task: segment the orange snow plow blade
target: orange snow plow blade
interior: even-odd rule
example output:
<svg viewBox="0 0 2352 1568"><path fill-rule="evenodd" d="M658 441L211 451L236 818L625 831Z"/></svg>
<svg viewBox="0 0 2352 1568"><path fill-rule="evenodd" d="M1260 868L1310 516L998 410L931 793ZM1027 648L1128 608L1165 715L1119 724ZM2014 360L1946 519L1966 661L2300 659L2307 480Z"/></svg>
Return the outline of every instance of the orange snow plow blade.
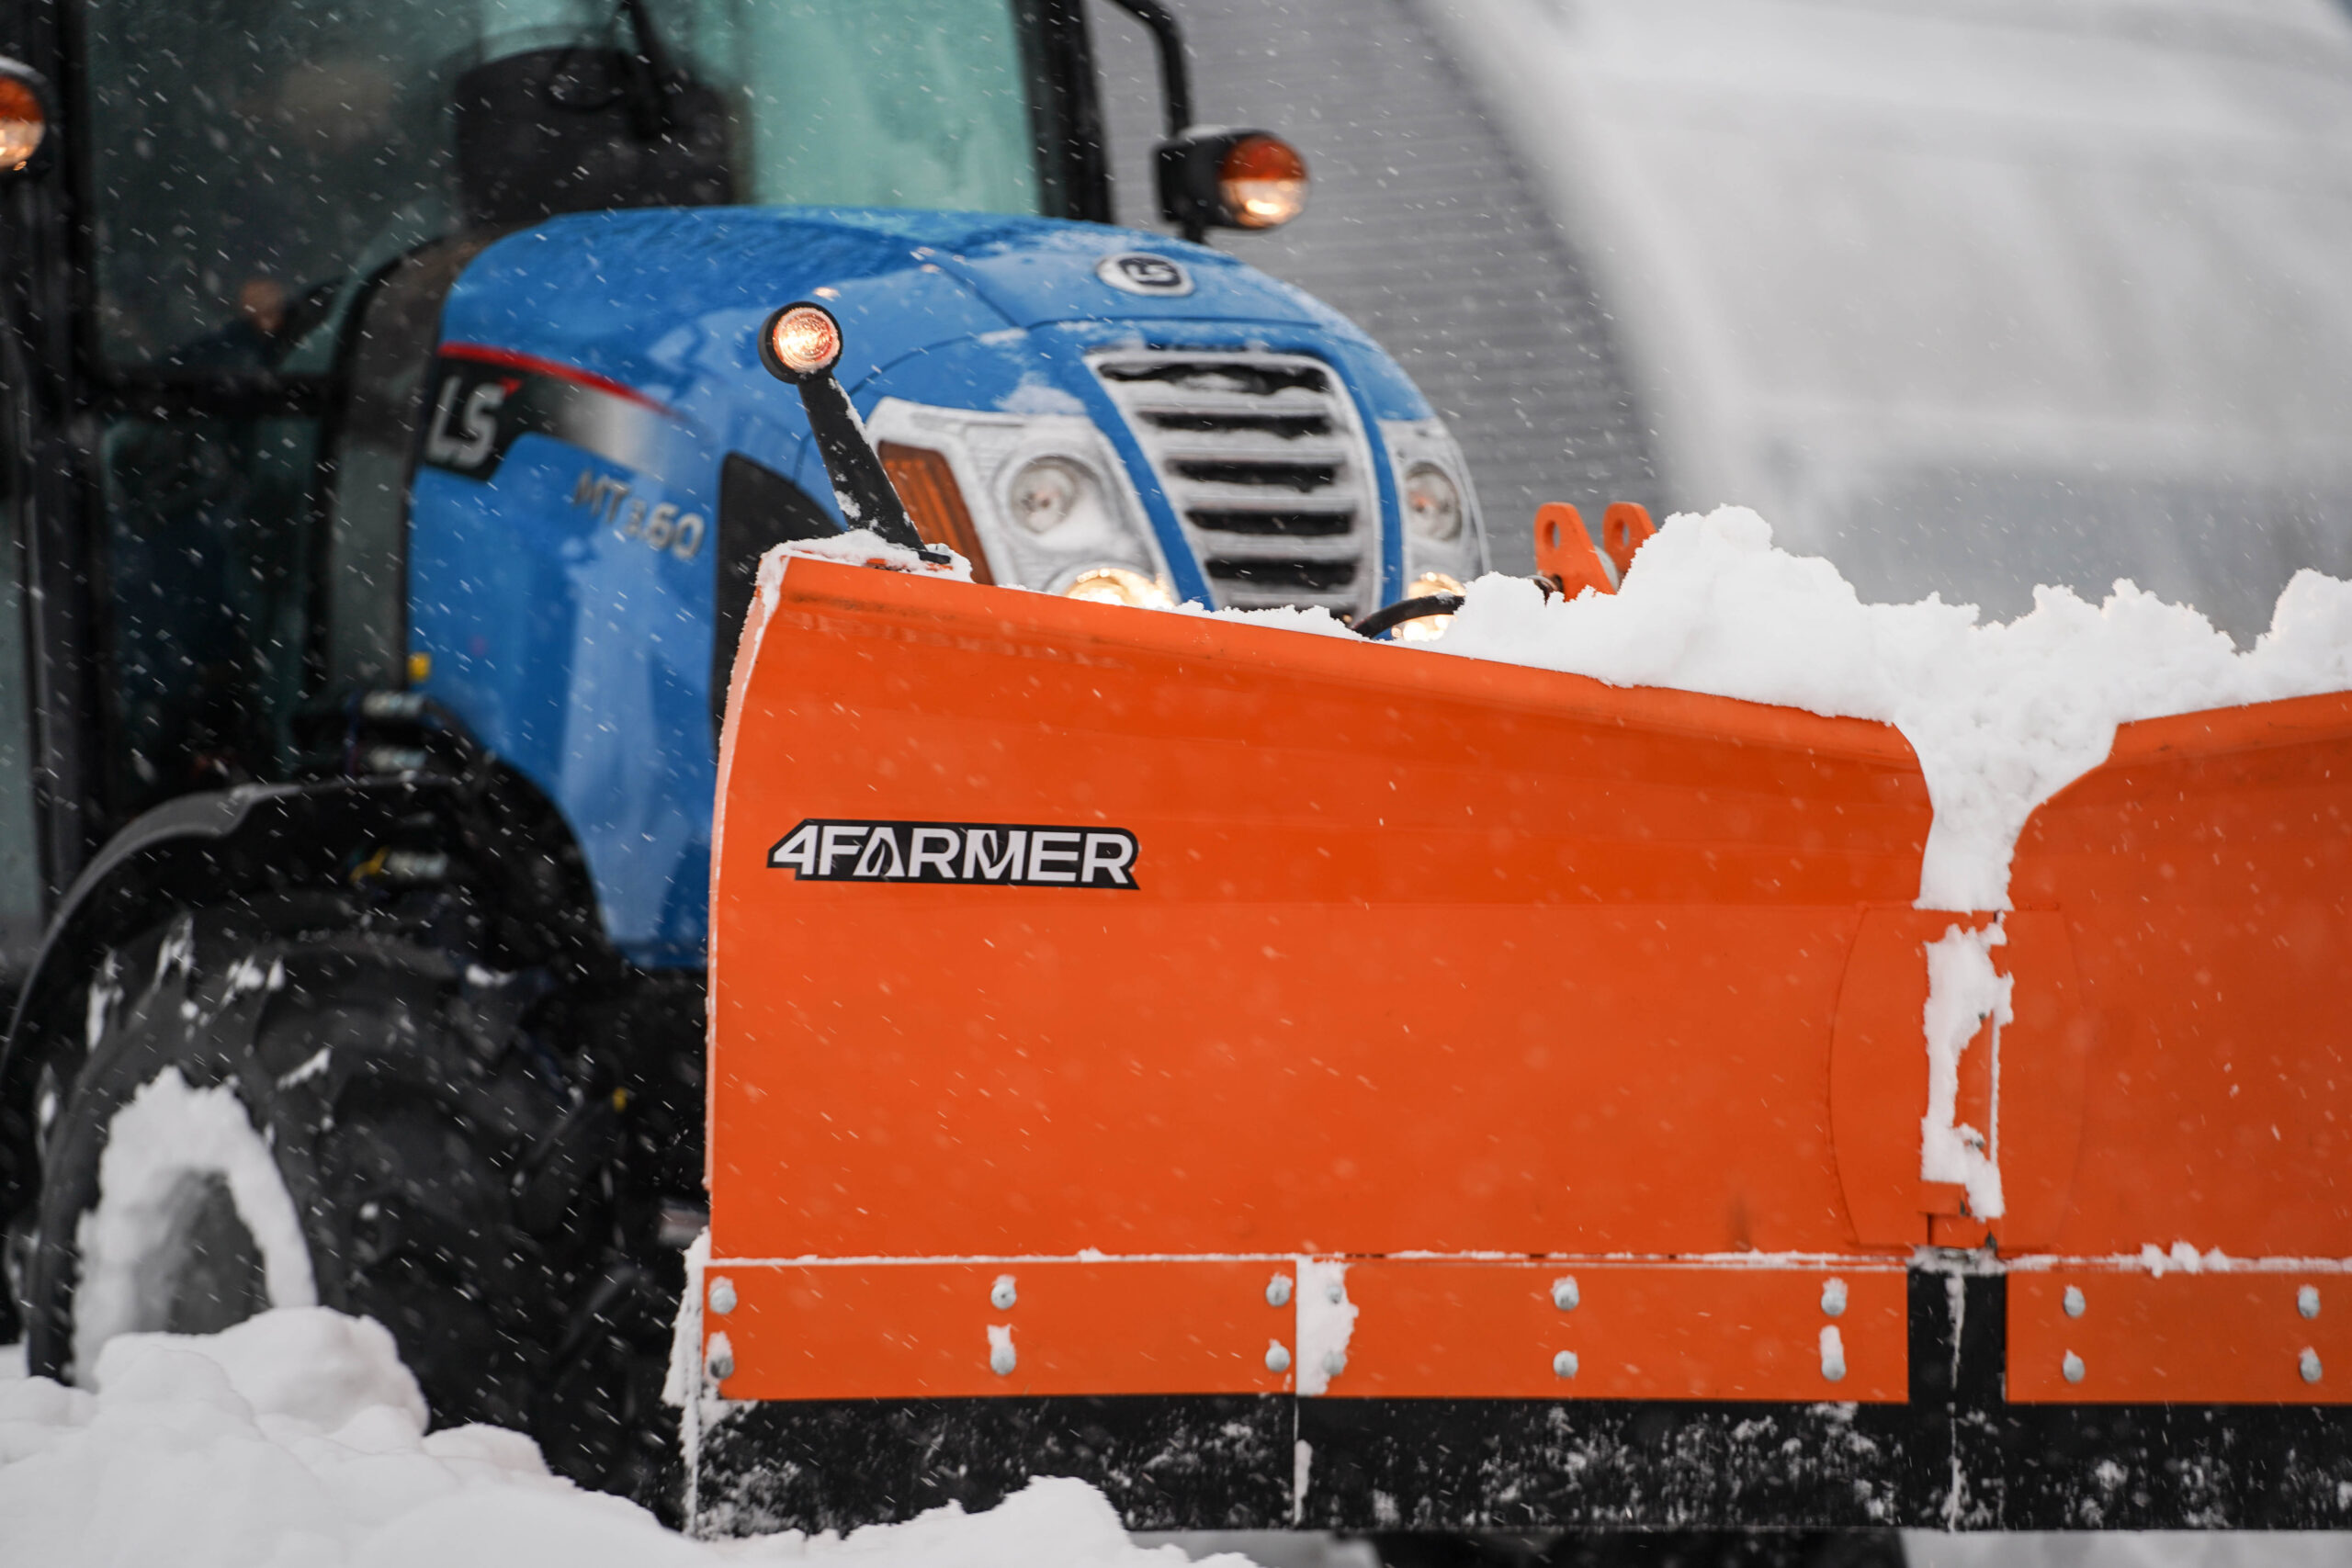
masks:
<svg viewBox="0 0 2352 1568"><path fill-rule="evenodd" d="M1369 1528L1415 1496L1424 1523L1933 1522L1958 1476L1972 1408L2021 1443L2094 1400L2299 1404L2289 1446L2352 1487L2341 1429L2352 1363L2314 1325L2352 1320L2351 1227L2342 1141L2352 1106L2334 976L2352 961L2352 701L2243 709L2140 739L2039 813L2019 851L2015 912L1914 909L1931 805L1911 750L1890 726L1292 631L793 558L745 636L726 724L712 907L711 1231L698 1337L711 1391L752 1404L702 1441L697 1505L717 1528L887 1517L1053 1466L1102 1479L1132 1524L1304 1522ZM2012 1204L1990 1216L1921 1175L1927 942L2001 919L2016 1016L1962 1055L1957 1121L1989 1130ZM2115 1258L2178 1234L2272 1269L2278 1286L2196 1300L2245 1334L2133 1340L2125 1322L2171 1322L2174 1283ZM1682 1493L1640 1488L1643 1411L1690 1433ZM2078 1519L2069 1481L2037 1470L1996 1523ZM2154 1472L2177 1455L2143 1437L2085 1458ZM2107 1517L2164 1523L2189 1506L2160 1487ZM2336 1315L2269 1322L2315 1282ZM2052 1288L2009 1289L2001 1269L2021 1248ZM845 1442L855 1478L811 1479ZM2116 1306L2070 1318L2069 1286ZM889 1442L856 1423L888 1406Z"/></svg>

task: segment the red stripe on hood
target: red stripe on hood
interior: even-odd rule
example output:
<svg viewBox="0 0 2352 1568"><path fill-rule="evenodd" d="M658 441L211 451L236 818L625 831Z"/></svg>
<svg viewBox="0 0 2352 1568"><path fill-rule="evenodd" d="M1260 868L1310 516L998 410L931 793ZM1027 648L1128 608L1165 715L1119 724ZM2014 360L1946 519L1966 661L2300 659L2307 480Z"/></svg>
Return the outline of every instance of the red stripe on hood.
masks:
<svg viewBox="0 0 2352 1568"><path fill-rule="evenodd" d="M441 356L495 366L562 380L622 399L664 415L673 413L668 406L628 386L605 377L535 355L486 345L466 343L443 343L436 351Z"/></svg>

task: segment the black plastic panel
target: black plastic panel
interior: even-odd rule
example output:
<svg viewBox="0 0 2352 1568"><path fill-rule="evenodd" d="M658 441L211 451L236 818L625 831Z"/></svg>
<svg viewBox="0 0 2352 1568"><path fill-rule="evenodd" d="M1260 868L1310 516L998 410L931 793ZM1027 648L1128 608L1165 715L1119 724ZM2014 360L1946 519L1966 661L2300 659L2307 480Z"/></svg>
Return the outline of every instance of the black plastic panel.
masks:
<svg viewBox="0 0 2352 1568"><path fill-rule="evenodd" d="M741 1407L704 1431L692 1506L702 1534L746 1534L788 1528L845 1529L867 1523L902 1520L954 1500L969 1511L991 1507L1037 1475L1077 1476L1102 1488L1131 1529L1267 1529L1291 1525L1293 1400L1250 1396L1147 1397L779 1403Z"/></svg>

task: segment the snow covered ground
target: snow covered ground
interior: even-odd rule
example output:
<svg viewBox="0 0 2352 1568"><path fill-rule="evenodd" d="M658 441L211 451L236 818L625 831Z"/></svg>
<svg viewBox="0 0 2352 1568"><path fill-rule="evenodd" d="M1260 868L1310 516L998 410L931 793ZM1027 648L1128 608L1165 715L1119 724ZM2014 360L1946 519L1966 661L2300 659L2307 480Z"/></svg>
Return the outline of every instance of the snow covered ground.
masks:
<svg viewBox="0 0 2352 1568"><path fill-rule="evenodd" d="M673 1568L720 1562L808 1564L808 1568L1182 1568L1188 1558L1238 1568L1377 1568L1367 1546L1320 1535L1127 1536L1099 1493L1074 1479L1042 1479L985 1515L944 1510L905 1524L815 1539L791 1534L721 1543L696 1543L667 1531L639 1507L550 1478L527 1438L482 1426L424 1433L424 1404L381 1327L321 1308L277 1310L211 1337L127 1335L106 1347L93 1393L24 1376L18 1348L0 1352L0 1561L66 1568ZM1917 1537L1907 1543L1917 1568L2328 1568L2352 1562L2352 1536Z"/></svg>
<svg viewBox="0 0 2352 1568"><path fill-rule="evenodd" d="M277 1310L211 1337L125 1335L105 1347L91 1393L22 1375L21 1352L12 1348L0 1389L0 1562L74 1568L661 1568L718 1562L828 1563L853 1568L1183 1568L1184 1552L1133 1544L1101 1495L1079 1481L1044 1478L985 1516L943 1511L900 1526L859 1530L845 1539L783 1535L709 1546L670 1533L636 1506L551 1478L528 1438L480 1425L425 1433L425 1404L382 1327L321 1308Z"/></svg>

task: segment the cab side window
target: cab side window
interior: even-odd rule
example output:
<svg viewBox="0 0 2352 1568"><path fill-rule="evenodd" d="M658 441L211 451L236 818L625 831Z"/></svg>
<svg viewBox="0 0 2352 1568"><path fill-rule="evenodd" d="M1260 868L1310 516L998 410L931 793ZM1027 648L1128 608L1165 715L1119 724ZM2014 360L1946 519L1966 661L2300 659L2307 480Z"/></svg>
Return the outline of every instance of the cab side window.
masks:
<svg viewBox="0 0 2352 1568"><path fill-rule="evenodd" d="M451 227L454 210L450 81L479 26L474 3L362 6L304 0L96 0L87 12L88 157L94 207L101 352L115 367L202 372L324 367L291 363L322 334L311 332L355 276Z"/></svg>

